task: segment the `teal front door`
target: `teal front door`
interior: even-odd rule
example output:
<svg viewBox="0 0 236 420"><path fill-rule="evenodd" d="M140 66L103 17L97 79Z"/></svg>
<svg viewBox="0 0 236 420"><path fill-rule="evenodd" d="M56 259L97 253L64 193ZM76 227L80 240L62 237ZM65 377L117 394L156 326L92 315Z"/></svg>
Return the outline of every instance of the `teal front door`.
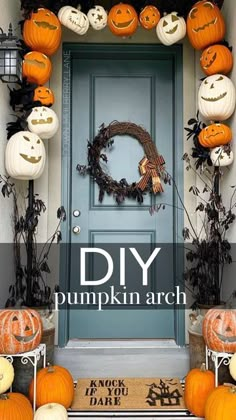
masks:
<svg viewBox="0 0 236 420"><path fill-rule="evenodd" d="M159 243L175 244L179 228L175 206L176 198L173 186L165 186L163 194L155 196L147 194L142 205L132 200L126 199L122 205L118 206L113 197L105 195L102 204L98 200L99 191L96 183L88 177L81 176L76 169L77 164L87 164L87 141L94 138L101 124L107 125L113 121L130 121L142 126L150 133L165 161L168 172L181 181L181 165L176 166L177 156L181 163L182 127L182 51L181 46L166 48L162 46L112 45L78 45L66 44L64 48L64 83L63 166L64 174L63 195L67 209L68 222L65 234L70 249L63 261L62 285L67 291L76 292L79 288L79 277L80 267L77 244L87 247L99 244L148 244L152 247ZM76 307L70 305L66 314L61 315L61 325L65 325L67 339L159 339L178 339L178 327L181 318L173 305L164 310L121 306L106 306L102 312L92 307ZM129 183L139 180L138 164L145 152L136 140L127 136L116 136L111 151L106 151L108 162L103 169L116 179L126 178ZM165 276L169 269L167 289L173 291L177 275L177 268L175 264L175 247L171 246L166 264L162 264L159 276ZM159 203L169 203L157 216L150 216L149 207ZM102 288L89 287L82 290L88 292L109 291L109 282ZM130 270L127 282L134 281L135 271ZM157 285L152 283L147 290L156 291ZM142 294L140 283L137 287Z"/></svg>

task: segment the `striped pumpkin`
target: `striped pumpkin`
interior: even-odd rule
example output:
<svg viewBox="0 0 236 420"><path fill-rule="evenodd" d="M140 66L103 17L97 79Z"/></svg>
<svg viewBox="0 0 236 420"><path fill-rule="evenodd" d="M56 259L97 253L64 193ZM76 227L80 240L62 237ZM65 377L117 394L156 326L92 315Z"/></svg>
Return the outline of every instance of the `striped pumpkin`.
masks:
<svg viewBox="0 0 236 420"><path fill-rule="evenodd" d="M29 309L5 309L0 311L0 334L1 338L0 343L0 354L14 354L31 351L36 348L39 344L41 340L42 334L42 322L39 314L35 310Z"/></svg>
<svg viewBox="0 0 236 420"><path fill-rule="evenodd" d="M221 352L227 352L232 353L236 352L236 310L224 309L219 309L213 308L208 311L205 316L203 322L203 336L205 341L208 348L214 351Z"/></svg>
<svg viewBox="0 0 236 420"><path fill-rule="evenodd" d="M0 394L0 420L33 420L33 412L32 407L28 399L23 395L19 393L10 393L6 394Z"/></svg>

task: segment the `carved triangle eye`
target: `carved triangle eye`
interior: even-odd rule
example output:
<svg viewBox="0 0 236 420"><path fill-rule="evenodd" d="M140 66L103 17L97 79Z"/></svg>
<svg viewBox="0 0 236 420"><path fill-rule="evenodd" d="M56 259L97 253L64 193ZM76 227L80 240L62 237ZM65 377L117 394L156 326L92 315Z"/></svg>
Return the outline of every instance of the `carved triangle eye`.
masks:
<svg viewBox="0 0 236 420"><path fill-rule="evenodd" d="M172 22L174 22L179 20L178 16L174 15L172 15Z"/></svg>

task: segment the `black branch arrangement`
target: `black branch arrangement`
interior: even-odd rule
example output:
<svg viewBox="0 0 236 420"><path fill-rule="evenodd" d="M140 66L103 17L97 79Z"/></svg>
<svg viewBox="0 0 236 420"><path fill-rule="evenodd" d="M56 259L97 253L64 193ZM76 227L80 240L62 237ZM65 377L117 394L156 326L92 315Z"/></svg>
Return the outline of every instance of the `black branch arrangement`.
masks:
<svg viewBox="0 0 236 420"><path fill-rule="evenodd" d="M191 154L184 153L183 159L186 171L194 173L196 182L189 189L189 194L191 194L196 203L195 212L198 223L198 229L194 224L190 213L179 191L175 181L170 174L167 175L176 192L178 200L178 208L184 211L188 227L184 227L182 232L184 243L186 263L183 275L183 281L186 288L191 292L193 299L192 309L196 309L200 305L217 305L221 304L222 298L222 287L225 280L224 274L226 265L232 264L231 247L226 235L236 219L236 186L234 185L229 187L231 191L227 206L224 204L222 196L219 190L219 184L223 174L219 168L210 166L208 151L204 154L198 140L198 134L205 125L199 121L198 116L189 121L189 125L193 127L187 130L187 139L193 138L193 145ZM161 203L149 209L151 214L158 212L166 207L169 203Z"/></svg>
<svg viewBox="0 0 236 420"><path fill-rule="evenodd" d="M57 284L53 290L47 284L46 276L51 273L48 260L51 248L54 242L59 243L62 238L60 228L61 223L66 220L66 212L62 205L57 211L58 223L51 237L43 244L38 245L36 236L40 215L46 211L46 207L43 201L34 193L32 204L27 206L23 214L19 211L18 194L15 185L9 177L0 175L1 192L4 197L13 199L13 234L15 281L9 288L9 295L5 307L23 306L34 307L46 307L51 309L54 302L53 297L54 292L59 291ZM27 265L24 261L27 261L27 253L30 247L32 254L32 262L29 273Z"/></svg>

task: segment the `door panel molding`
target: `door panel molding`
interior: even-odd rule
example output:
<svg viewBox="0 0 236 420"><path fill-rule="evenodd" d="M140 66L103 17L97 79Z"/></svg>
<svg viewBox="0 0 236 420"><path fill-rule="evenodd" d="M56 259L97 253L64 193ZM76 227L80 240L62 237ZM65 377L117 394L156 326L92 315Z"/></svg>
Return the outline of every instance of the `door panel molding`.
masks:
<svg viewBox="0 0 236 420"><path fill-rule="evenodd" d="M144 44L140 45L136 44L118 44L114 45L108 44L81 44L63 43L63 81L62 86L63 90L62 101L62 172L62 202L67 210L68 215L67 222L62 225L62 232L63 242L60 249L60 286L62 290L68 290L70 279L69 280L70 248L69 244L71 236L70 216L72 211L70 201L72 180L71 179L71 129L72 101L71 82L72 62L74 58L80 58L89 59L89 57L97 58L112 59L114 55L121 60L123 59L138 60L153 60L158 57L158 60L171 60L173 74L175 75L174 85L173 100L175 112L173 123L175 138L179 140L175 145L173 156L173 176L177 185L181 196L183 195L183 165L180 165L183 151L183 68L182 45L176 45L168 47L157 44ZM175 333L177 345L183 346L185 342L185 335L184 310L178 310L175 310ZM59 313L59 346L64 347L68 341L68 332L69 322L68 311L63 309ZM183 224L183 212L176 210L174 213L174 235L177 244L181 241ZM179 277L183 269L183 255L180 255L178 247L176 247L175 255L177 271L176 275ZM155 117L151 114L151 131L154 132L155 124ZM134 206L127 206L126 209L135 210ZM176 194L174 204L178 204ZM147 206L143 206L142 210L147 210ZM109 210L113 207L108 205Z"/></svg>

